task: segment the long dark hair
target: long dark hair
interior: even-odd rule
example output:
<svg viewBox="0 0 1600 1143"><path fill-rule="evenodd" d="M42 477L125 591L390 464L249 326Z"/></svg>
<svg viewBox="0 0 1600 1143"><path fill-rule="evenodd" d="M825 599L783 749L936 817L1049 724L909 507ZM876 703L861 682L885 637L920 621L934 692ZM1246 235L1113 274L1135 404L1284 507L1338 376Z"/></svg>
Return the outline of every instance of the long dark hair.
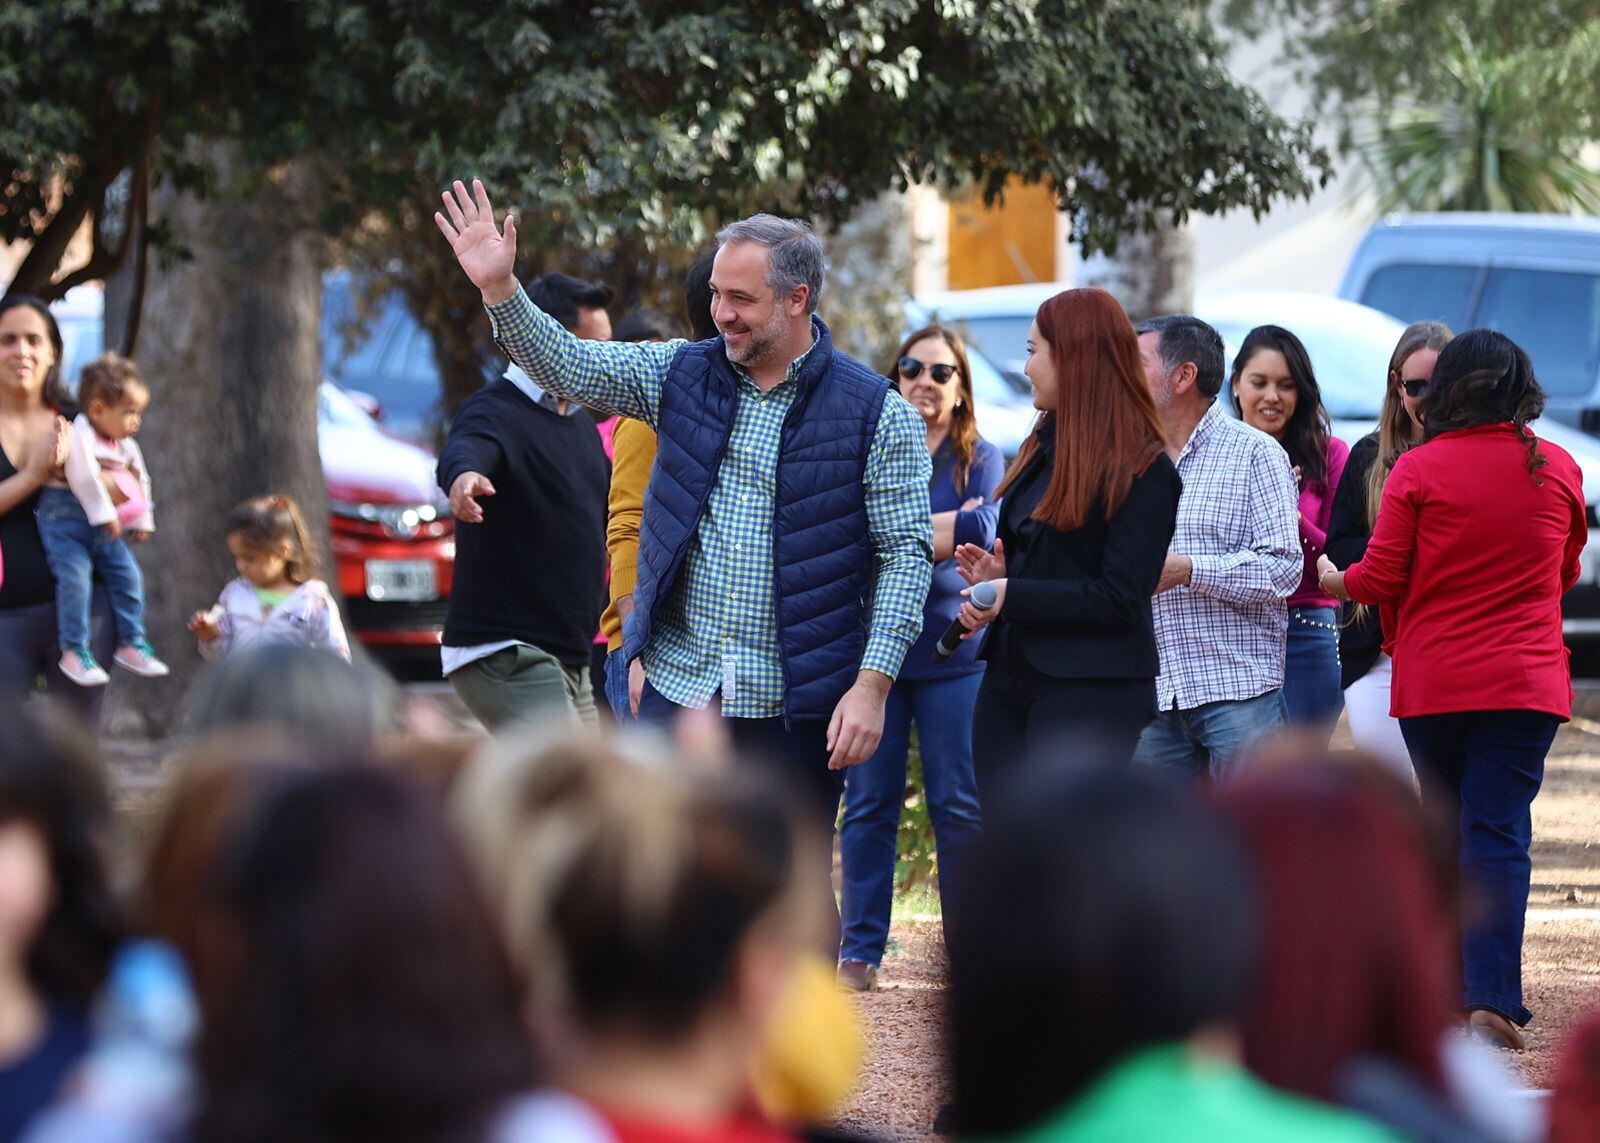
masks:
<svg viewBox="0 0 1600 1143"><path fill-rule="evenodd" d="M1150 775L1110 768L1094 774L1040 771L1002 797L969 862L951 916L949 1011L957 1117L962 1135L1006 1135L1025 1130L1082 1094L1105 1072L1141 1048L1180 1043L1202 1028L1234 1018L1242 1003L1256 948L1257 914L1244 853L1219 817L1204 804ZM1092 1029L1095 1035L1064 1034L1066 1029Z"/></svg>
<svg viewBox="0 0 1600 1143"><path fill-rule="evenodd" d="M1032 516L1059 530L1070 531L1081 526L1098 503L1109 520L1123 504L1134 481L1166 447L1164 431L1143 371L1136 334L1126 314L1111 293L1095 288L1077 288L1057 294L1041 306L1035 318L1047 346L1057 381L1056 408L1047 411L1038 431L1055 433L1056 453L1049 485ZM1040 447L1037 432L1026 440L995 494L1002 497L1038 454Z"/></svg>
<svg viewBox="0 0 1600 1143"><path fill-rule="evenodd" d="M948 439L955 454L953 484L957 495L964 495L979 439L970 366L963 339L956 332L938 324L931 324L914 332L903 340L887 373L897 389L900 383L898 363L918 341L931 338L941 339L948 346L956 360L956 376L960 397L953 411Z"/></svg>
<svg viewBox="0 0 1600 1143"><path fill-rule="evenodd" d="M43 398L46 404L59 411L70 407L73 403L70 395L66 392L63 371L64 342L58 325L46 302L35 296L23 294L8 294L0 298L0 316L13 309L23 307L33 310L44 320L48 339L54 350L55 361L47 374L43 388Z"/></svg>
<svg viewBox="0 0 1600 1143"><path fill-rule="evenodd" d="M1542 415L1546 397L1534 374L1530 358L1520 346L1504 334L1488 329L1473 329L1458 335L1441 352L1427 393L1418 409L1424 423L1424 441L1430 440L1441 433L1490 424L1511 422L1528 450L1528 469L1531 475L1547 463L1528 424Z"/></svg>
<svg viewBox="0 0 1600 1143"><path fill-rule="evenodd" d="M1331 423L1323 403L1308 352L1298 337L1288 330L1276 325L1261 325L1250 331L1234 360L1229 380L1229 388L1237 406L1238 398L1234 389L1250 360L1260 350L1275 350L1284 357L1297 392L1296 408L1285 429L1282 445L1289 456L1291 464L1299 467L1303 484L1326 485L1328 441L1331 435Z"/></svg>
<svg viewBox="0 0 1600 1143"><path fill-rule="evenodd" d="M432 798L397 774L366 766L350 766L290 779L256 805L218 858L214 914L226 954L197 966L196 979L205 1017L197 1057L205 1098L193 1135L197 1142L254 1143L290 1139L431 1143L482 1138L488 1117L536 1078L531 1039L521 1017L516 984L493 921L465 859Z"/></svg>
<svg viewBox="0 0 1600 1143"><path fill-rule="evenodd" d="M50 709L8 700L0 701L0 827L24 822L36 829L47 849L53 900L26 956L29 982L45 996L87 1005L102 985L122 926L109 883L104 859L111 819L109 805L99 774L94 745L81 729Z"/></svg>

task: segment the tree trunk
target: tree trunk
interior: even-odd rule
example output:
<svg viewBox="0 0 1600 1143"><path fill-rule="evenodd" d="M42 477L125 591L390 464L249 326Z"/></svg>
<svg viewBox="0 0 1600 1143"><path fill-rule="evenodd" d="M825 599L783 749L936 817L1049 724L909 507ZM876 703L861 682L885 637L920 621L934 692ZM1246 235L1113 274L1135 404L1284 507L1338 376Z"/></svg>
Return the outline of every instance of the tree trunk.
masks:
<svg viewBox="0 0 1600 1143"><path fill-rule="evenodd" d="M1167 222L1152 232L1124 235L1113 258L1085 267L1081 284L1106 289L1117 298L1132 321L1136 323L1149 317L1193 312L1195 254L1193 230L1189 223L1175 224Z"/></svg>
<svg viewBox="0 0 1600 1143"><path fill-rule="evenodd" d="M242 193L236 152L226 144L205 144L205 156L218 172L216 193L203 201L163 183L154 195L153 220L167 226L187 259L157 258L150 267L138 361L153 393L140 440L152 474L157 531L136 553L145 574L148 624L153 641L173 669L173 678L149 682L118 674L108 725L113 733L160 736L177 728L184 696L203 664L184 622L193 611L211 606L223 585L235 574L222 531L226 515L237 502L254 494L277 493L295 498L310 522L321 568L328 569L327 504L318 449L320 271L324 244L311 220L311 170L299 160Z"/></svg>

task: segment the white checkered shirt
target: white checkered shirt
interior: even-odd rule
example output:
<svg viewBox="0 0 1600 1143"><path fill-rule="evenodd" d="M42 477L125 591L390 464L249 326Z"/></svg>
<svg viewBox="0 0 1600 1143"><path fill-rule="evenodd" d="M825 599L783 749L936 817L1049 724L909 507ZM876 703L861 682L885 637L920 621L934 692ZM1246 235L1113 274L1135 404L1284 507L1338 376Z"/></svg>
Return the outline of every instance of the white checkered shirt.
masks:
<svg viewBox="0 0 1600 1143"><path fill-rule="evenodd" d="M702 707L722 691L722 713L728 717L771 718L784 714L784 681L777 637L771 527L775 503L775 475L784 419L798 392L796 381L806 354L789 365L784 382L764 394L740 368L735 417L726 452L674 591L658 602L649 644L641 656L650 684L678 705ZM920 633L932 567L931 520L928 497L931 464L923 419L896 391L887 394L866 461L864 484L868 537L874 556L875 575L867 643L860 666L895 678L905 654ZM521 290L508 301L487 307L500 346L544 390L656 426L662 385L683 340L654 343L595 342L576 338L536 307ZM731 695L725 686L725 663L732 660L736 680Z"/></svg>
<svg viewBox="0 0 1600 1143"><path fill-rule="evenodd" d="M1288 597L1299 587L1304 567L1298 532L1298 489L1286 451L1270 436L1228 416L1218 400L1205 412L1175 462L1183 483L1171 551L1193 560L1191 582L1154 597L1154 621L1162 671L1157 681L1158 708L1190 710L1212 702L1248 700L1281 686L1284 680Z"/></svg>

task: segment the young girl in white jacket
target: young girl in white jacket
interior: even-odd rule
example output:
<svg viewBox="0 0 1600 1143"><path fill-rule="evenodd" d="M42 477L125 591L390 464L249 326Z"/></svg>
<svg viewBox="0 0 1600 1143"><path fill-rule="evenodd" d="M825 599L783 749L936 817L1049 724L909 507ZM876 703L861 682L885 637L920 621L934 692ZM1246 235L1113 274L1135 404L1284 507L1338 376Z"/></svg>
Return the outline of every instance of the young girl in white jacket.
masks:
<svg viewBox="0 0 1600 1143"><path fill-rule="evenodd" d="M226 540L240 576L225 586L215 607L193 614L187 628L198 637L201 654L212 661L238 648L268 643L291 643L327 647L349 660L350 650L336 602L325 582L313 577L314 565L307 530L298 506L287 496L261 496L245 501L234 509L226 525Z"/></svg>

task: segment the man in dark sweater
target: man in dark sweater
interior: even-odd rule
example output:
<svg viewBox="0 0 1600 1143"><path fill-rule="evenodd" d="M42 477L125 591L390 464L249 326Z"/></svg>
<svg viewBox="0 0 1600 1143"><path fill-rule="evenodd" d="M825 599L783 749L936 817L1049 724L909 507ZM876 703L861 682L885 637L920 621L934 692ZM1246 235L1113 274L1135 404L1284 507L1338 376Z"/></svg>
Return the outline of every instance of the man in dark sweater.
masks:
<svg viewBox="0 0 1600 1143"><path fill-rule="evenodd" d="M441 651L442 671L470 711L490 730L564 715L592 725L596 717L589 676L605 563L605 518L610 466L592 420L577 405L545 392L514 366L462 404L438 459L437 475L459 522L454 578ZM602 318L609 290L552 274L583 288L574 310L575 326Z"/></svg>

